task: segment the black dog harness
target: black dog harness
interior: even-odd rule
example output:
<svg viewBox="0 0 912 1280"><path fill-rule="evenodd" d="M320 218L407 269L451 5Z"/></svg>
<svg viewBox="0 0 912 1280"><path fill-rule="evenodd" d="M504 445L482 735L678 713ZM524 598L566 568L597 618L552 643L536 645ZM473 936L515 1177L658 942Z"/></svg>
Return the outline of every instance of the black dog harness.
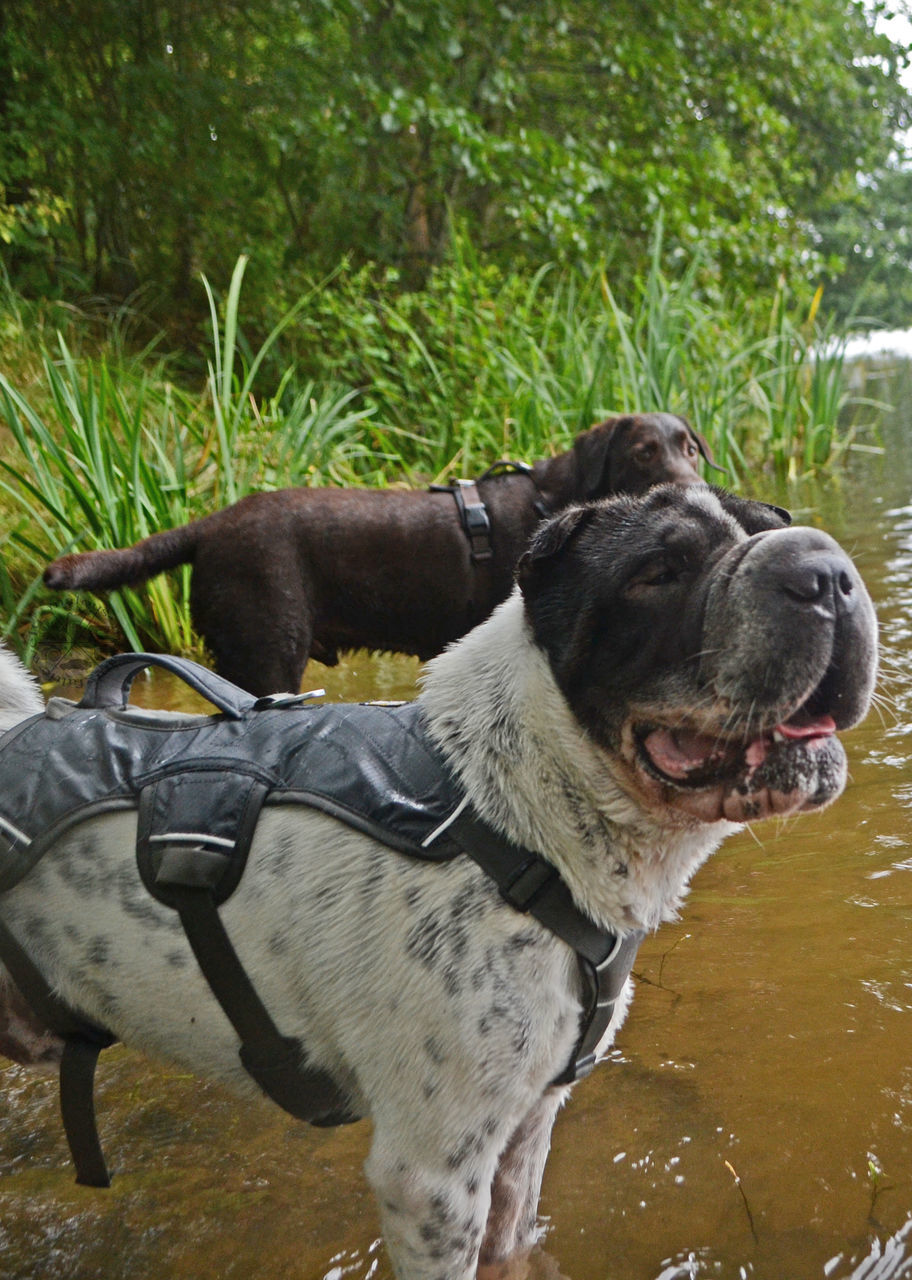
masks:
<svg viewBox="0 0 912 1280"><path fill-rule="evenodd" d="M430 492L450 492L455 499L461 525L469 543L472 563L477 564L490 560L493 556L490 516L477 488L477 483L496 476L515 473L528 476L534 485L533 468L527 463L502 459L492 464L477 481L461 479L450 485L431 485ZM536 513L543 519L549 512L540 496L533 504Z"/></svg>
<svg viewBox="0 0 912 1280"><path fill-rule="evenodd" d="M111 658L93 672L78 706L60 699L0 738L0 893L14 887L65 832L91 817L122 809L136 810L138 871L151 895L178 912L202 972L238 1035L242 1063L266 1094L292 1115L316 1124L338 1124L359 1118L329 1074L307 1064L306 1047L277 1029L238 958L217 910L239 884L262 806L296 803L323 810L405 855L440 863L467 854L491 877L510 906L532 915L577 952L584 994L580 1033L570 1061L553 1085L571 1083L590 1071L643 935L636 931L619 937L600 929L579 911L557 870L537 854L512 844L480 820L429 736L420 704L314 705L310 695L279 695L256 699L193 662L155 655L133 654ZM61 1068L61 1109L79 1183L108 1186L109 1178L96 1131L92 1091L97 1056L114 1038L60 1002L15 935L0 921L0 956L30 1005L65 1042ZM219 716L173 717L126 707L130 684L150 664L174 672L219 708Z"/></svg>

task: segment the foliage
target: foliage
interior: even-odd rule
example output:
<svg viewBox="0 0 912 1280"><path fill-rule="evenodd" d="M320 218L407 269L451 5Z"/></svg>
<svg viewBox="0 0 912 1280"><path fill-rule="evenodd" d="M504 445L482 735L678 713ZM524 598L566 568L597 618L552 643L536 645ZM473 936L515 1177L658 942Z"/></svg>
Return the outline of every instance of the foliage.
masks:
<svg viewBox="0 0 912 1280"><path fill-rule="evenodd" d="M42 634L69 628L75 613L39 589L41 571L50 559L70 550L128 545L160 529L179 525L249 491L256 475L259 488L270 488L270 478L286 484L351 481L368 449L358 430L371 411L352 407L353 393L306 385L280 407L292 371L286 371L274 399L259 405L250 393L251 370L234 357L242 261L236 270L222 328L213 323L213 373L203 396L193 396L160 377L152 380L135 361L113 370L106 359L76 361L61 336L56 354L44 352L42 391L49 410L44 414L0 372L0 407L19 456L0 460L1 486L23 516L8 534L0 575L0 595L5 619L4 631L31 651ZM149 645L175 652L192 652L198 648L189 620L190 568L186 566L174 574L152 580L140 592L128 588L110 593L107 607L86 609L85 626L96 643L126 642L136 650ZM255 370L276 336L251 361ZM370 468L383 460L370 454Z"/></svg>
<svg viewBox="0 0 912 1280"><path fill-rule="evenodd" d="M466 240L421 293L400 294L394 271L387 283L354 271L307 295L254 350L247 343L239 315L246 260L238 261L223 305L204 281L212 307L209 376L197 392L175 386L162 360L75 359L66 340L44 350L40 377L27 392L0 373L0 407L16 447L1 464L8 504L17 512L0 565L0 596L8 635L25 647L81 618L96 643L193 651L196 645L189 623L189 568L154 580L140 590L110 593L107 606L95 607L85 595L67 602L38 588L42 567L65 550L122 545L199 516L258 488L321 483L385 483L396 475L419 483L451 474L474 475L500 456L534 459L567 447L579 431L613 413L667 409L685 414L709 440L730 486L754 486L760 474L807 475L831 464L852 438L841 425L848 398L842 367L844 343L810 314L780 286L769 316L747 308L722 312L700 292L698 259L674 278L664 273L661 230L654 237L648 270L634 282L631 305L622 308L606 274L545 269L527 276L481 266Z"/></svg>
<svg viewBox="0 0 912 1280"><path fill-rule="evenodd" d="M845 442L837 429L848 398L843 370L844 345L832 319L819 322L820 290L809 306L780 279L771 295L748 303L720 298L703 287L702 259L697 254L675 274L665 271L661 221L654 233L646 268L633 279L624 305L609 271L583 273L546 267L532 274L506 273L481 262L464 237L457 237L451 260L433 273L424 291L400 294L395 271L382 278L366 271L341 273L330 290L315 292L289 339L297 344L296 358L318 382L329 373L362 390L360 402L374 409L374 421L398 428L397 452L407 467L425 475L479 471L492 457L513 454L526 458L568 445L575 435L597 420L621 412L668 410L684 413L712 442L734 483L744 483L750 471L786 474L826 465Z"/></svg>
<svg viewBox="0 0 912 1280"><path fill-rule="evenodd" d="M860 172L874 173L886 163L895 131L908 121L908 100L898 78L905 54L873 29L882 5L842 0L682 0L670 7L625 0L542 0L534 6L487 0L224 0L208 5L159 0L7 0L0 9L0 233L16 284L28 293L98 291L121 299L142 286L149 306L159 298L173 330L207 315L195 273L223 280L240 252L257 249L257 273L247 303L254 313L280 315L296 298L301 274L316 278L348 254L356 268L370 261L399 268L401 285L420 288L449 251L454 220L466 226L485 260L501 265L609 262L619 297L647 265L651 227L662 209L666 267L702 246L704 271L730 286L771 288L783 270L798 282L815 272L806 252ZM838 242L827 252L849 256Z"/></svg>
<svg viewBox="0 0 912 1280"><path fill-rule="evenodd" d="M907 327L912 321L912 231L908 214L912 201L912 170L904 163L895 162L877 173L860 176L840 201L834 203L817 225L818 250L825 263L826 294L828 309L864 328L875 322L889 328Z"/></svg>

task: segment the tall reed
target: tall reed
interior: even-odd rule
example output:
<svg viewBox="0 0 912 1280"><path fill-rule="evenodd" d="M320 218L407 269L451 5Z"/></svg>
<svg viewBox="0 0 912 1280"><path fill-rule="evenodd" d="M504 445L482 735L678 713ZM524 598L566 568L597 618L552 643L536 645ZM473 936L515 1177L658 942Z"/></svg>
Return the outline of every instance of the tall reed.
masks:
<svg viewBox="0 0 912 1280"><path fill-rule="evenodd" d="M56 356L46 350L41 361L46 407L42 413L0 372L0 406L19 456L0 458L1 487L19 518L7 536L0 565L0 599L5 613L0 633L30 653L45 635L72 631L73 618L82 618L92 641L199 654L190 619L190 566L150 580L140 589L125 588L109 593L106 607L88 607L85 598L50 597L40 589L41 574L48 561L67 551L128 545L156 531L182 524L259 487L353 481L359 460L377 461L359 434L372 410L354 406L355 392L309 385L290 393L290 369L269 401L257 401L252 392L253 378L282 329L273 331L249 363L237 353L239 284L244 265L238 265L222 323L213 311L213 359L204 393L195 395L164 379L152 380L131 364L114 373L105 359L76 361L63 337L58 336Z"/></svg>

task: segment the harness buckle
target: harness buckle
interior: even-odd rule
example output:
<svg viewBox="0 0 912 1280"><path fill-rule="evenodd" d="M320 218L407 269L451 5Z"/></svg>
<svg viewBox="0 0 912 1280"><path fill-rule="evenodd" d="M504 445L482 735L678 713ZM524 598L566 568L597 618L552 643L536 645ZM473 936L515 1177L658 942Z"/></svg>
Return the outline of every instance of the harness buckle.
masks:
<svg viewBox="0 0 912 1280"><path fill-rule="evenodd" d="M540 857L534 856L521 865L516 873L500 887L501 896L512 906L522 912L527 912L543 890L558 874L553 866Z"/></svg>
<svg viewBox="0 0 912 1280"><path fill-rule="evenodd" d="M469 540L471 549L471 558L474 563L490 560L493 554L490 540L491 534L491 522L486 508L481 498L474 481L460 479L456 481L454 492L465 532Z"/></svg>
<svg viewBox="0 0 912 1280"><path fill-rule="evenodd" d="M326 690L321 688L298 693L284 692L278 692L260 697L253 703L252 710L257 711L278 708L296 707L316 698L325 697Z"/></svg>

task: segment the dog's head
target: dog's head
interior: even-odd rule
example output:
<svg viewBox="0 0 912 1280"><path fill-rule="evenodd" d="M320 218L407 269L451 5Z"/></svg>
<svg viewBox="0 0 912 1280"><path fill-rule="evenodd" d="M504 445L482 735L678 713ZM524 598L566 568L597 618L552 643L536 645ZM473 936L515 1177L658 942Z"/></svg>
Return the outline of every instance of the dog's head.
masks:
<svg viewBox="0 0 912 1280"><path fill-rule="evenodd" d="M577 719L614 760L622 787L652 810L671 811L707 822L740 821L820 807L837 797L845 783L846 759L834 732L857 723L869 707L876 671L876 623L872 603L851 561L830 536L812 528L787 528L787 513L761 503L742 500L706 486L663 485L638 500L620 498L569 509L542 527L521 562L518 573L528 620Z"/></svg>
<svg viewBox="0 0 912 1280"><path fill-rule="evenodd" d="M573 450L577 474L577 490L580 498L587 500L618 494L640 495L655 485L668 482L686 485L700 482L698 466L700 457L712 466L717 466L705 439L683 418L665 412L621 416L606 420L578 436Z"/></svg>

